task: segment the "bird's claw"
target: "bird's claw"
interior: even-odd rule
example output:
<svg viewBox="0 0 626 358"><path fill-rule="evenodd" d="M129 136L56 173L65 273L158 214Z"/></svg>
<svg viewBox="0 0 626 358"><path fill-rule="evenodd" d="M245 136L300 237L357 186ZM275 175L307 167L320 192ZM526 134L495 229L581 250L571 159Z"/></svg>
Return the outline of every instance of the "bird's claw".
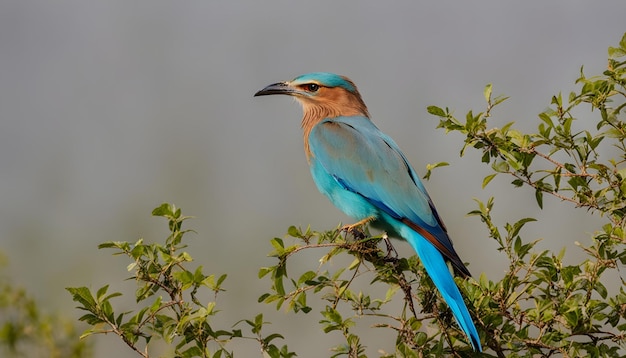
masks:
<svg viewBox="0 0 626 358"><path fill-rule="evenodd" d="M383 235L383 240L386 246L387 255L384 258L385 261L390 262L395 262L399 256L395 248L392 244L389 238L385 232ZM392 255L393 252L393 257Z"/></svg>
<svg viewBox="0 0 626 358"><path fill-rule="evenodd" d="M345 232L352 235L356 240L360 240L365 238L366 236L363 230L361 229L362 225L360 224L355 224L351 225L345 225L341 227L340 231Z"/></svg>
<svg viewBox="0 0 626 358"><path fill-rule="evenodd" d="M376 219L374 218L376 217L368 217L364 219L357 222L353 224L347 225L345 225L339 230L353 235L355 239L364 239L366 236L364 232L361 228L368 223Z"/></svg>

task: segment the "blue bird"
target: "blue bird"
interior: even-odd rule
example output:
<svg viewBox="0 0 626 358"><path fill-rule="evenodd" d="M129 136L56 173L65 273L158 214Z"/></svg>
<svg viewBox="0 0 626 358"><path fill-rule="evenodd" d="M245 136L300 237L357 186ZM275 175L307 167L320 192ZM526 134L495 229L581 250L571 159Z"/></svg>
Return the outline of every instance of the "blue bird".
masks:
<svg viewBox="0 0 626 358"><path fill-rule="evenodd" d="M312 176L320 192L327 196L334 205L348 215L359 221L351 227L369 223L409 242L417 253L428 274L451 309L457 322L470 341L474 351L482 351L479 336L458 288L446 263L448 260L457 272L464 277L470 277L469 272L454 249L445 227L420 179L395 142L375 126L371 120L366 106L353 82L348 78L330 73L319 72L301 75L290 81L272 84L257 92L255 96L279 94L293 96L303 107L302 127L304 132L304 148Z"/></svg>

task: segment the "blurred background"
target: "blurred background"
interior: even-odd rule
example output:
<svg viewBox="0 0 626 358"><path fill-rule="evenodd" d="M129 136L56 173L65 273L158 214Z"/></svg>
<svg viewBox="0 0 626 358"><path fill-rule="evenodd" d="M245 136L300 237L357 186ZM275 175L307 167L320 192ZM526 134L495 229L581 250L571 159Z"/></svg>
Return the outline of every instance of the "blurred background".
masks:
<svg viewBox="0 0 626 358"><path fill-rule="evenodd" d="M418 172L423 174L428 163L447 161L452 165L436 170L426 185L447 225L459 254L476 277L482 272L497 280L508 266L478 219L465 214L476 207L473 198L496 197L495 217L501 224L529 216L542 219L523 230L525 240L543 239L539 249L567 249L571 261L581 254L574 241L586 242L603 220L546 197L543 212L537 209L533 192L524 188L510 191L509 178L497 178L483 191L480 185L489 168L481 166L476 152L459 159L463 138L435 129L438 119L426 113L427 105L449 106L461 118L469 109L484 110L483 86L493 82L495 93L512 97L494 112L494 126L514 120L521 129L532 130L553 94L570 92L583 64L587 75L599 74L606 66L606 47L617 44L624 31L625 1L476 2L284 1L66 1L2 0L0 4L0 249L9 259L8 269L15 282L27 288L50 311L77 318L81 315L64 287L85 285L94 289L111 282L111 290L126 290L128 297L117 300L122 307L132 308L134 282L124 282L127 260L96 248L106 240L165 240L166 222L151 217L150 211L164 201L172 202L196 218L187 224L199 233L188 237L189 253L212 274L228 273L227 292L218 299L222 320L231 323L264 310L273 330L286 334L286 343L302 357L329 356L328 348L340 339L320 332L317 311L297 318L256 303L270 283L257 280L258 267L269 265L270 238L283 236L290 225L312 226L316 230L332 229L340 222L351 222L315 190L302 149L299 106L284 97L253 98L253 93L268 84L317 70L341 73L355 80L376 124L397 141ZM96 357L135 357L115 336L97 336ZM375 334L368 343L370 355L393 348L393 339ZM259 356L258 346L242 347L239 356ZM396 244L402 256L414 254L407 245Z"/></svg>

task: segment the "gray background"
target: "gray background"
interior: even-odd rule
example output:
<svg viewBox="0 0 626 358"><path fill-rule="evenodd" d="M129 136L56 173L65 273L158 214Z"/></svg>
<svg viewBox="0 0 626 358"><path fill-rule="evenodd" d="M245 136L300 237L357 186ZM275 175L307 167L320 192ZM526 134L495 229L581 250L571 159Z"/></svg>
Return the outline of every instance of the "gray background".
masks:
<svg viewBox="0 0 626 358"><path fill-rule="evenodd" d="M476 277L482 272L497 280L508 266L478 219L464 216L476 207L472 199L496 196L496 217L500 224L527 216L543 217L522 233L527 240L544 238L539 249L567 249L572 260L581 254L574 241L586 242L604 221L546 197L545 210L536 209L533 192L525 188L509 192L508 178L497 178L483 191L481 180L487 171L474 152L460 160L461 136L434 129L438 120L425 112L428 105L450 106L462 118L468 109L483 110L482 88L493 81L494 93L512 96L495 114L494 126L516 121L519 127L530 130L554 93L572 90L582 64L588 74L598 74L606 67L606 48L617 43L624 31L625 1L476 2L276 1L47 1L2 0L0 8L0 249L7 255L13 280L33 292L49 312L80 316L63 287L88 285L94 289L112 281L112 290L133 290L134 282L117 283L128 276L125 259L95 248L105 240L161 240L166 233L164 223L150 216L151 209L165 201L173 202L197 218L188 224L199 233L188 238L190 253L210 273L228 272L227 293L219 297L220 320L230 323L264 310L273 330L287 334L287 343L303 357L328 356L328 347L340 341L339 336L320 333L318 312L295 317L255 303L268 284L255 279L258 268L274 262L266 257L270 238L283 235L291 224L323 230L349 220L317 192L310 177L301 145L300 108L286 98L252 98L254 92L268 84L313 71L329 71L347 75L356 82L377 125L395 139L418 171L424 173L426 164L447 160L453 165L437 170L426 184L454 240L457 250ZM98 357L135 357L113 336L96 337ZM370 355L393 348L393 338L377 330L366 343ZM236 343L232 347L242 356L259 354L255 344ZM413 254L408 245L396 244L403 256ZM128 310L133 302L131 295L119 304ZM582 111L581 126L594 115ZM316 268L314 261L302 265L304 270Z"/></svg>

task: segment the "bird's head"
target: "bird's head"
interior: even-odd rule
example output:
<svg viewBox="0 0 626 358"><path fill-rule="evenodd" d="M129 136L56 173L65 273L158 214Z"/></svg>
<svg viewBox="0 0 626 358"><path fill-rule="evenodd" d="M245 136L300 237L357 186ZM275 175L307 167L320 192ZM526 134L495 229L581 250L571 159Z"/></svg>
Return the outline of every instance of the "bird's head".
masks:
<svg viewBox="0 0 626 358"><path fill-rule="evenodd" d="M290 81L274 83L255 93L255 96L273 95L278 94L293 96L303 107L305 117L311 116L319 118L332 118L340 116L352 116L359 115L369 117L368 111L354 83L346 77L331 73L321 72L315 72L302 75L297 77Z"/></svg>

